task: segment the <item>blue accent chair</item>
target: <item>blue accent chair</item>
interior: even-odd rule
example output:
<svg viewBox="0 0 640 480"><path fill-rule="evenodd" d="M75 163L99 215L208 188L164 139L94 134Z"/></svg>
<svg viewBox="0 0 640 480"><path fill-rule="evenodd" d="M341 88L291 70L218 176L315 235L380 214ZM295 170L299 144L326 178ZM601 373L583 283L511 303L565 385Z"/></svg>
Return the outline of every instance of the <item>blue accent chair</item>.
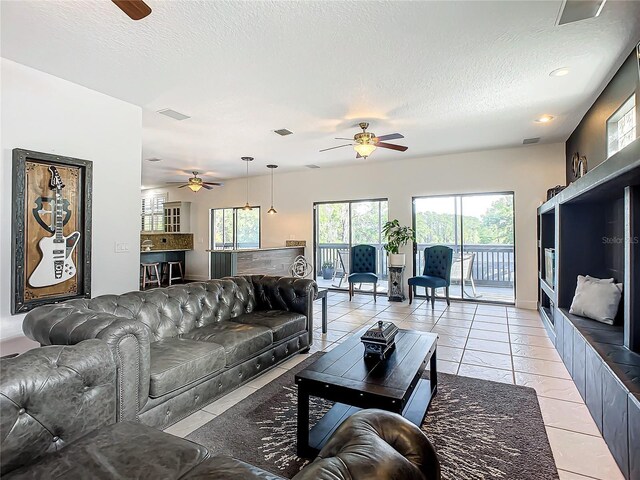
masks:
<svg viewBox="0 0 640 480"><path fill-rule="evenodd" d="M349 287L349 297L351 301L354 291L353 287L354 283L373 283L374 303L376 300L378 276L376 273L376 247L369 245L356 245L351 248L351 252L350 273L348 277Z"/></svg>
<svg viewBox="0 0 640 480"><path fill-rule="evenodd" d="M424 254L425 264L423 274L409 279L409 303L411 305L416 286L425 287L428 302L430 297L433 310L435 303L435 288L445 288L447 305L450 305L449 289L451 278L451 271L453 255L453 250L446 246L432 246L425 249ZM431 295L429 295L429 287L431 290Z"/></svg>

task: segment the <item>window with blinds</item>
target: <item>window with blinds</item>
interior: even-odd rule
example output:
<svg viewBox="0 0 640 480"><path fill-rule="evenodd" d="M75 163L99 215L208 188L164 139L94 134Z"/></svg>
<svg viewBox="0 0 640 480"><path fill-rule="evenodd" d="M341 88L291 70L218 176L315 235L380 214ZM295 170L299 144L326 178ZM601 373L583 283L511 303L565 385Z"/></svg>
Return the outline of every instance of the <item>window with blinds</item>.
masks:
<svg viewBox="0 0 640 480"><path fill-rule="evenodd" d="M164 205L167 201L167 193L162 194L157 194L144 197L141 200L141 231L146 232L151 232L164 231Z"/></svg>

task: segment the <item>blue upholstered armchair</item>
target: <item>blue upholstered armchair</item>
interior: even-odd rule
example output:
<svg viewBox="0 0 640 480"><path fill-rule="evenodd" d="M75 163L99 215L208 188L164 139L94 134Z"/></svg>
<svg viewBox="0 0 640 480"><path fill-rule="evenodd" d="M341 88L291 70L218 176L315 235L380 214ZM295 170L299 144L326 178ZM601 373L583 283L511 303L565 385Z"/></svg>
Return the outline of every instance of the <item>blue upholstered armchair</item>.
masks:
<svg viewBox="0 0 640 480"><path fill-rule="evenodd" d="M434 246L425 248L424 254L425 264L423 274L409 279L409 304L411 304L415 288L418 286L425 287L428 302L430 297L433 309L435 304L435 288L445 288L447 305L450 305L449 291L453 253L452 249L446 246ZM431 290L431 296L429 293L429 287Z"/></svg>
<svg viewBox="0 0 640 480"><path fill-rule="evenodd" d="M357 245L352 247L351 252L351 258L350 273L348 277L349 287L349 295L351 301L354 291L353 287L354 283L373 283L374 303L376 300L378 277L376 273L376 248L370 245Z"/></svg>

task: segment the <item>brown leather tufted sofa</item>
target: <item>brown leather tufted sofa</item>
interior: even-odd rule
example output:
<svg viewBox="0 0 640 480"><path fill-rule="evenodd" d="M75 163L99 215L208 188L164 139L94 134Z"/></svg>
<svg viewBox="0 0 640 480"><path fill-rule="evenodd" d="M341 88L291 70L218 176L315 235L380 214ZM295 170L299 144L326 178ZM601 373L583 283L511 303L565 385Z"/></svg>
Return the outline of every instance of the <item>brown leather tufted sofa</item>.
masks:
<svg viewBox="0 0 640 480"><path fill-rule="evenodd" d="M90 299L80 299L36 308L25 317L22 329L27 336L43 345L70 345L88 339L99 339L109 344L117 364L117 421L136 421L160 428L165 428L294 354L308 349L312 341L312 304L317 292L315 281L295 278L256 275L234 277L116 295L105 295Z"/></svg>
<svg viewBox="0 0 640 480"><path fill-rule="evenodd" d="M231 457L211 456L205 447L147 426L125 421L116 423L116 364L108 346L100 340L88 340L72 346L51 346L34 349L18 357L0 360L0 475L7 480L59 479L132 480L212 479L221 480L285 480L279 476ZM440 467L434 449L420 429L398 415L380 410L364 410L353 415L343 423L329 439L316 460L299 472L293 480L440 480Z"/></svg>

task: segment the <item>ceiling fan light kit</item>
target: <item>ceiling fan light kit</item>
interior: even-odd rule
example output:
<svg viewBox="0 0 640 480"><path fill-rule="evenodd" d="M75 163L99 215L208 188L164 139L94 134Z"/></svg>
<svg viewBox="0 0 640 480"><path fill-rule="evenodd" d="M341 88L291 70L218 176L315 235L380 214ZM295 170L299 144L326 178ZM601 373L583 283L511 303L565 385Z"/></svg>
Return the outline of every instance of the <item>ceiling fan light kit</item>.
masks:
<svg viewBox="0 0 640 480"><path fill-rule="evenodd" d="M252 209L251 205L249 203L249 163L255 159L252 157L241 157L242 160L246 162L246 203L244 207L243 208L244 211L251 211Z"/></svg>
<svg viewBox="0 0 640 480"><path fill-rule="evenodd" d="M221 186L224 184L217 182L205 182L202 178L198 177L199 172L193 171L193 177L189 178L187 183L177 182L167 182L167 184L172 185L179 184L178 188L183 188L187 187L195 193L204 188L207 190L213 189L213 186Z"/></svg>
<svg viewBox="0 0 640 480"><path fill-rule="evenodd" d="M408 148L404 146L382 142L385 140L404 138L404 136L398 133L389 134L378 137L377 138L373 132L367 132L367 128L369 127L369 123L365 122L360 122L359 126L362 130L362 132L355 134L353 138L353 143L346 144L319 150L322 152L347 146L352 146L356 153L356 158L366 158L372 154L377 148L385 148L405 152ZM338 140L351 140L346 138L335 138Z"/></svg>
<svg viewBox="0 0 640 480"><path fill-rule="evenodd" d="M271 170L271 206L267 213L268 214L272 215L277 214L277 212L273 205L274 191L274 170L279 167L277 166L279 165L270 164L266 166Z"/></svg>

